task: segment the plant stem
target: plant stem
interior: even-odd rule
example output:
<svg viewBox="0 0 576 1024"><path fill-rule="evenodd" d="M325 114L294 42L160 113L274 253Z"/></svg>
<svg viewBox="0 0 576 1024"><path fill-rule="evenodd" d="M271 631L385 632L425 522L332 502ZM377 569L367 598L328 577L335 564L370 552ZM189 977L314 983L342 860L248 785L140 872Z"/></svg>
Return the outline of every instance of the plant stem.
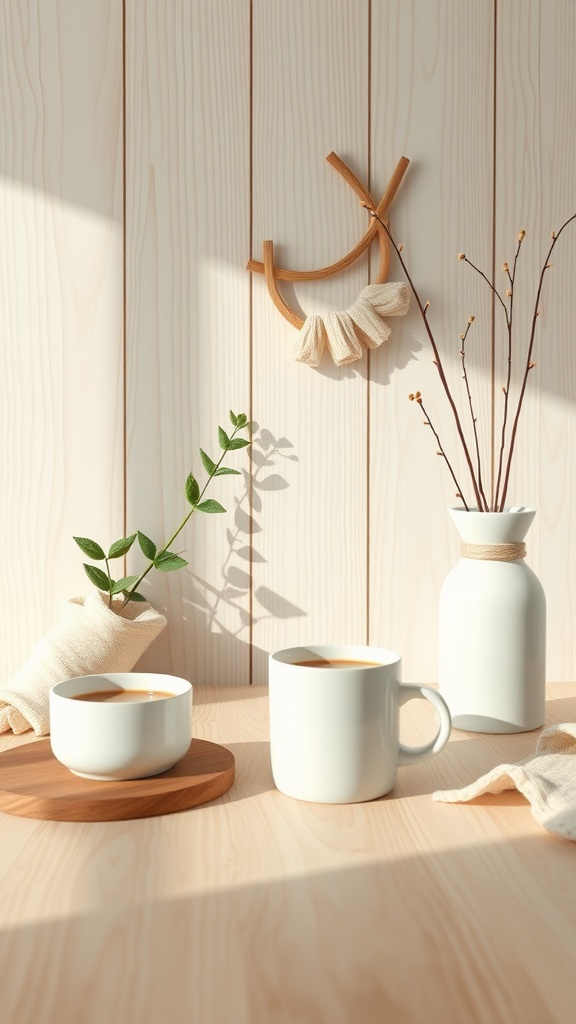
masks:
<svg viewBox="0 0 576 1024"><path fill-rule="evenodd" d="M484 511L488 511L488 504L482 482L481 462L479 441L477 427L477 419L474 413L473 404L465 360L465 342L471 326L473 318L468 321L468 323L464 334L461 338L462 343L460 351L463 375L467 394L474 438L477 466L478 487L483 501Z"/></svg>
<svg viewBox="0 0 576 1024"><path fill-rule="evenodd" d="M230 449L226 448L222 453L212 472L210 473L206 482L198 498L196 505L192 506L190 510L175 531L160 550L156 554L156 559L167 551L186 525L196 509L216 473ZM132 594L139 586L155 565L155 560L151 560L145 569L130 588L121 607L124 608L130 600ZM231 441L238 432L246 426L246 423L241 426L235 426L230 438Z"/></svg>
<svg viewBox="0 0 576 1024"><path fill-rule="evenodd" d="M506 318L508 341L508 351L507 355L508 365L506 383L503 388L504 400L498 468L497 480L494 501L494 510L498 510L500 489L503 467L503 462L505 447L509 405L509 396L512 368L512 341L514 290L514 285L518 258L524 235L523 230L519 236L512 271L507 271L510 282L510 301L508 314Z"/></svg>
<svg viewBox="0 0 576 1024"><path fill-rule="evenodd" d="M489 279L485 273L470 260L464 254L459 257L465 262L485 281L497 300L499 301L503 308L505 317L508 324L508 311L505 303L500 294L493 284Z"/></svg>
<svg viewBox="0 0 576 1024"><path fill-rule="evenodd" d="M503 488L502 493L497 511L504 511L508 487L512 460L516 438L519 418L524 398L529 373L533 366L532 355L535 337L536 325L539 314L539 303L545 274L549 266L549 259L560 236L564 230L576 217L576 212L565 221L557 233L553 233L552 242L541 270L534 307L531 331L524 373L516 412L513 423Z"/></svg>
<svg viewBox="0 0 576 1024"><path fill-rule="evenodd" d="M112 609L112 600L113 596L111 592L112 580L108 557L106 557L105 562L106 568L106 572L108 577L110 588L108 595L108 607Z"/></svg>
<svg viewBox="0 0 576 1024"><path fill-rule="evenodd" d="M365 204L361 204L367 207L369 214L377 219L384 229L395 251L407 279L409 286L416 301L434 354L434 360L455 421L457 431L468 467L478 508L482 508L482 501L470 452L466 441L458 411L450 390L445 374L436 342L426 316L426 311L403 258L399 247L392 236L387 225L380 217L376 211Z"/></svg>
<svg viewBox="0 0 576 1024"><path fill-rule="evenodd" d="M466 510L469 511L469 507L464 498L460 486L453 469L444 449L437 431L434 426L424 406L420 393L417 392L415 395L410 395L411 400L415 400L422 410L425 417L425 425L430 427L434 436L439 450L437 454L443 457L457 489L457 497L460 497Z"/></svg>

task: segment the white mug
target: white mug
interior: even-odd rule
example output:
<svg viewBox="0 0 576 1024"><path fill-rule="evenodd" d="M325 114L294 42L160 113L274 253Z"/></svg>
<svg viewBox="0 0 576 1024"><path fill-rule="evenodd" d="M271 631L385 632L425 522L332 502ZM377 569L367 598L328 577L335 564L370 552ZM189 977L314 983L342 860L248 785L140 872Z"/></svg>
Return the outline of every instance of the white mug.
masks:
<svg viewBox="0 0 576 1024"><path fill-rule="evenodd" d="M166 771L185 755L192 742L192 687L189 681L171 675L151 673L131 672L127 673L105 673L72 678L56 683L49 691L50 740L53 755L73 773L86 778L104 781L117 781L149 777ZM126 694L132 694L133 702L115 702Z"/></svg>
<svg viewBox="0 0 576 1024"><path fill-rule="evenodd" d="M447 743L451 730L450 713L444 700L435 690L427 686L401 683L401 657L396 652L382 648L356 645L314 645L287 649L269 655L269 703L271 764L275 785L284 794L304 801L334 803L368 801L387 794L395 785L398 765L415 765L437 754ZM439 719L439 728L434 738L423 746L411 748L399 742L399 707L413 698L425 698L435 706ZM329 667L320 667L320 663L336 663Z"/></svg>

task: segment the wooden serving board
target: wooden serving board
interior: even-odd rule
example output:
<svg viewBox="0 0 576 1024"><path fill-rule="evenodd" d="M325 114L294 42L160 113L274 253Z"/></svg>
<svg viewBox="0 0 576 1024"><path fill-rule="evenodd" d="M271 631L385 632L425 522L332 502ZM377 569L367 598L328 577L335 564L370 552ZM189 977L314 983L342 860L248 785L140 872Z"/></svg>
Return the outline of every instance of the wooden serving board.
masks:
<svg viewBox="0 0 576 1024"><path fill-rule="evenodd" d="M228 790L234 781L235 761L232 753L220 745L200 739L193 739L189 751L174 767L160 775L143 779L113 782L105 782L81 778L73 774L53 756L49 739L32 742L0 752L0 811L26 817L56 821L105 821L131 819L162 815L191 808L214 799Z"/></svg>

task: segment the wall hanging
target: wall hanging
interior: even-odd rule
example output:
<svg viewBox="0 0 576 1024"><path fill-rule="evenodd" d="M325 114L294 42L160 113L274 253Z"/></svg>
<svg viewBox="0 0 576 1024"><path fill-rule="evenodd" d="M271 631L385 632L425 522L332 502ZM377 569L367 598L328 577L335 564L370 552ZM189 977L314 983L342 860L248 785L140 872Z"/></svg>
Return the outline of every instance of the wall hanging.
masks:
<svg viewBox="0 0 576 1024"><path fill-rule="evenodd" d="M300 271L277 267L274 263L274 244L272 240L263 241L263 263L252 259L246 264L249 271L263 274L272 301L288 322L300 331L294 353L295 359L313 367L318 366L324 350L328 351L336 365L342 365L356 361L362 357L365 348L376 348L390 336L390 329L382 317L405 315L409 305L409 288L404 282L387 282L390 258L388 237L381 223L374 217L360 242L345 257L330 265L316 270ZM304 319L291 308L279 291L277 281L281 280L293 282L319 280L335 275L352 265L367 249L377 235L379 243L379 265L376 283L365 287L356 301L345 312L334 312L323 316L311 315ZM375 204L371 195L342 160L333 152L325 159L341 174L364 204L384 220L410 161L404 156L400 158L379 203Z"/></svg>

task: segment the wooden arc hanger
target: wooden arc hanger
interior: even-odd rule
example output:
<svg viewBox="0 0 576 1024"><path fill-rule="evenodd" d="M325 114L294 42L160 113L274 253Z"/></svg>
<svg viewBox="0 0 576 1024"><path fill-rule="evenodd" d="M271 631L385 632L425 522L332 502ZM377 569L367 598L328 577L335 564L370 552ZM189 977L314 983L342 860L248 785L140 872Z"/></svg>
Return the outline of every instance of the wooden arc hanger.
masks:
<svg viewBox="0 0 576 1024"><path fill-rule="evenodd" d="M292 281L302 281L319 280L335 275L350 266L363 254L378 234L380 258L376 283L380 284L385 282L388 274L390 261L389 242L386 232L376 218L371 218L370 225L360 242L345 256L333 264L317 270L299 271L275 267L273 257L273 241L267 240L263 242L263 263L250 259L247 264L248 271L264 274L267 289L275 306L294 327L301 329L305 322L288 304L280 293L277 284L277 280ZM376 205L370 193L359 181L350 169L335 153L331 152L326 159L345 179L359 198L371 209L375 209L380 217L384 219L410 162L404 155L399 160L380 202Z"/></svg>

